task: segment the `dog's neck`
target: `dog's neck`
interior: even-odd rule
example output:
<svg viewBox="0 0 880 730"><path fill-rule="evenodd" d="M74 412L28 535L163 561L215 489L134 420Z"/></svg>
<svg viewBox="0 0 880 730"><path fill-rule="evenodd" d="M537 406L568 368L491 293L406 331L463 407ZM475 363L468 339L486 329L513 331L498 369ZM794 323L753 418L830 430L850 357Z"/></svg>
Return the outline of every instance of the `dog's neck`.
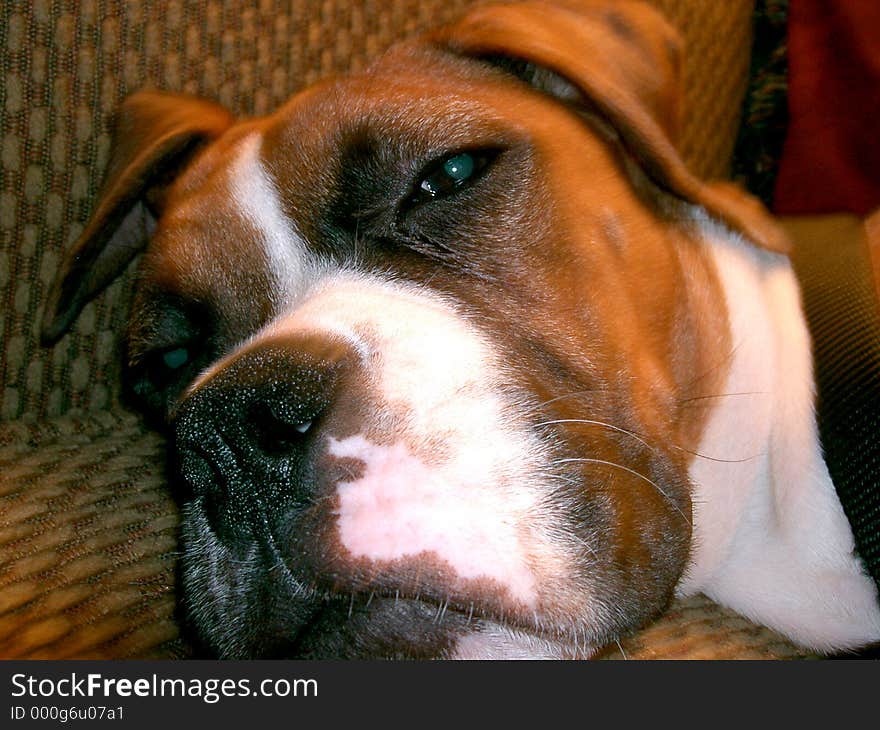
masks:
<svg viewBox="0 0 880 730"><path fill-rule="evenodd" d="M694 534L691 563L677 590L683 595L701 591L743 613L815 646L835 635L855 643L880 639L880 618L875 587L854 555L853 537L822 456L814 409L814 386L810 339L804 320L797 282L787 257L759 251L697 212L694 217L716 266L725 299L730 331L731 350L726 381L714 401L690 472L693 489ZM840 606L833 595L841 591L859 598L858 605Z"/></svg>

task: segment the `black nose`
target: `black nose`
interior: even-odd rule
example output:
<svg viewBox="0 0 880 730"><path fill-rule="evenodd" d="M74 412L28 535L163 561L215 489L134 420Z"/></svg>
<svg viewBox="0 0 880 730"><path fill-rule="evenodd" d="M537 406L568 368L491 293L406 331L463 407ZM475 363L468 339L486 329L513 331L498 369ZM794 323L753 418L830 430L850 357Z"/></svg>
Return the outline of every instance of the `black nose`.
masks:
<svg viewBox="0 0 880 730"><path fill-rule="evenodd" d="M204 509L217 533L231 538L252 532L256 524L308 498L313 481L313 454L324 417L330 411L349 353L345 344L318 336L294 339L274 340L244 350L204 378L176 408L173 417L177 474L181 477L185 499L202 499Z"/></svg>

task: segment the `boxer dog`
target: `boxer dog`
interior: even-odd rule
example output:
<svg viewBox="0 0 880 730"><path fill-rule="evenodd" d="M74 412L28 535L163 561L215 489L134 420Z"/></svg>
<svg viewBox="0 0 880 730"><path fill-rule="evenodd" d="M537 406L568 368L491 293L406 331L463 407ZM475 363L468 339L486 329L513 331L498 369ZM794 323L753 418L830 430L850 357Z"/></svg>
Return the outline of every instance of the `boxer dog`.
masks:
<svg viewBox="0 0 880 730"><path fill-rule="evenodd" d="M452 26L394 47L362 72L309 87L268 117L238 121L210 101L158 92L138 92L121 106L107 177L93 216L67 257L45 312L44 339L58 340L87 302L142 252L127 341L131 388L148 412L162 416L173 435L174 477L183 491L181 593L185 612L203 642L220 657L584 657L657 616L673 597L699 591L817 651L843 649L880 639L877 590L861 564L818 444L809 341L783 235L759 204L733 187L696 180L675 151L680 54L677 36L656 12L640 3L583 1L504 4L474 9Z"/></svg>

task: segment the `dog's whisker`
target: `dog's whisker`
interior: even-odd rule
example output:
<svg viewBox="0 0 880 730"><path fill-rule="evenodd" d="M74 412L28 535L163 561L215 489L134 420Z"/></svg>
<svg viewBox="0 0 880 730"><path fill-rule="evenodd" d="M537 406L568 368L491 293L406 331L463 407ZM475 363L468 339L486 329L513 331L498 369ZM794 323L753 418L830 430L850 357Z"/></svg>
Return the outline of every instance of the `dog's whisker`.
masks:
<svg viewBox="0 0 880 730"><path fill-rule="evenodd" d="M443 622L449 603L448 599L445 599L439 604L437 612L434 623L439 626Z"/></svg>
<svg viewBox="0 0 880 730"><path fill-rule="evenodd" d="M428 278L420 282L421 286L426 288L430 286L432 282L436 279L439 273L438 271L434 271Z"/></svg>
<svg viewBox="0 0 880 730"><path fill-rule="evenodd" d="M764 395L770 394L768 391L745 391L741 392L724 393L695 396L683 399L679 401L679 405L686 405L698 401L739 396Z"/></svg>
<svg viewBox="0 0 880 730"><path fill-rule="evenodd" d="M570 534L569 537L577 542L592 556L597 559L600 557L594 548L582 538L574 534Z"/></svg>
<svg viewBox="0 0 880 730"><path fill-rule="evenodd" d="M765 455L764 451L760 453L738 459L728 459L709 456L677 445L673 445L673 448L702 459L720 463L734 464L745 463L761 457Z"/></svg>
<svg viewBox="0 0 880 730"><path fill-rule="evenodd" d="M653 445L636 433L627 429L602 421L590 419L556 419L535 424L535 427L563 424L575 424L594 425L616 431L629 436L640 442L647 448L656 452L660 451L659 447ZM739 459L728 459L706 455L675 444L670 444L670 447L699 458L722 463L744 463L760 457L762 453Z"/></svg>
<svg viewBox="0 0 880 730"><path fill-rule="evenodd" d="M722 367L728 364L732 361L742 343L738 343L729 350L729 352L716 363L712 365L702 372L698 374L685 384L685 389L691 388L708 377L714 374Z"/></svg>
<svg viewBox="0 0 880 730"><path fill-rule="evenodd" d="M623 470L643 480L654 487L659 493L667 499L670 504L682 517L689 525L692 525L691 521L675 503L673 499L654 481L645 475L631 468L615 462L605 460L586 457L572 457L557 460L554 464L559 465L566 463L590 463L607 466Z"/></svg>
<svg viewBox="0 0 880 730"><path fill-rule="evenodd" d="M549 473L544 476L549 478L554 479L565 482L571 485L576 487L580 487L581 485L578 481L570 477L567 477L563 475L553 473Z"/></svg>
<svg viewBox="0 0 880 730"><path fill-rule="evenodd" d="M598 393L605 394L612 391L606 389L584 389L586 390L575 391L560 395L536 404L525 411L526 416L554 403L570 398L581 397Z"/></svg>
<svg viewBox="0 0 880 730"><path fill-rule="evenodd" d="M632 437L650 449L655 450L653 446L637 434L631 431L603 421L587 419L578 419L571 418L567 419L558 419L545 421L535 424L535 427L539 427L562 424L576 424L593 425L602 427L616 431Z"/></svg>

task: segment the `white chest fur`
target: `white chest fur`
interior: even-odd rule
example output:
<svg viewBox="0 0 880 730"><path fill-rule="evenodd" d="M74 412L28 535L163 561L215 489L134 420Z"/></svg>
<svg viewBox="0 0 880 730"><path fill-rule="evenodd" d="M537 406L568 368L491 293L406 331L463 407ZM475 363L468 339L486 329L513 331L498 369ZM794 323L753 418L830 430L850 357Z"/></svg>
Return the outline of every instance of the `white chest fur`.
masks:
<svg viewBox="0 0 880 730"><path fill-rule="evenodd" d="M699 591L813 649L828 650L859 646L880 639L880 612L876 588L854 554L854 539L822 457L814 409L814 385L809 336L802 313L797 282L787 258L754 249L718 226L702 220L701 227L714 258L724 290L731 330L732 353L727 381L710 418L698 451L709 458L695 457L690 473L694 488L694 542L690 567L677 590L682 596Z"/></svg>

